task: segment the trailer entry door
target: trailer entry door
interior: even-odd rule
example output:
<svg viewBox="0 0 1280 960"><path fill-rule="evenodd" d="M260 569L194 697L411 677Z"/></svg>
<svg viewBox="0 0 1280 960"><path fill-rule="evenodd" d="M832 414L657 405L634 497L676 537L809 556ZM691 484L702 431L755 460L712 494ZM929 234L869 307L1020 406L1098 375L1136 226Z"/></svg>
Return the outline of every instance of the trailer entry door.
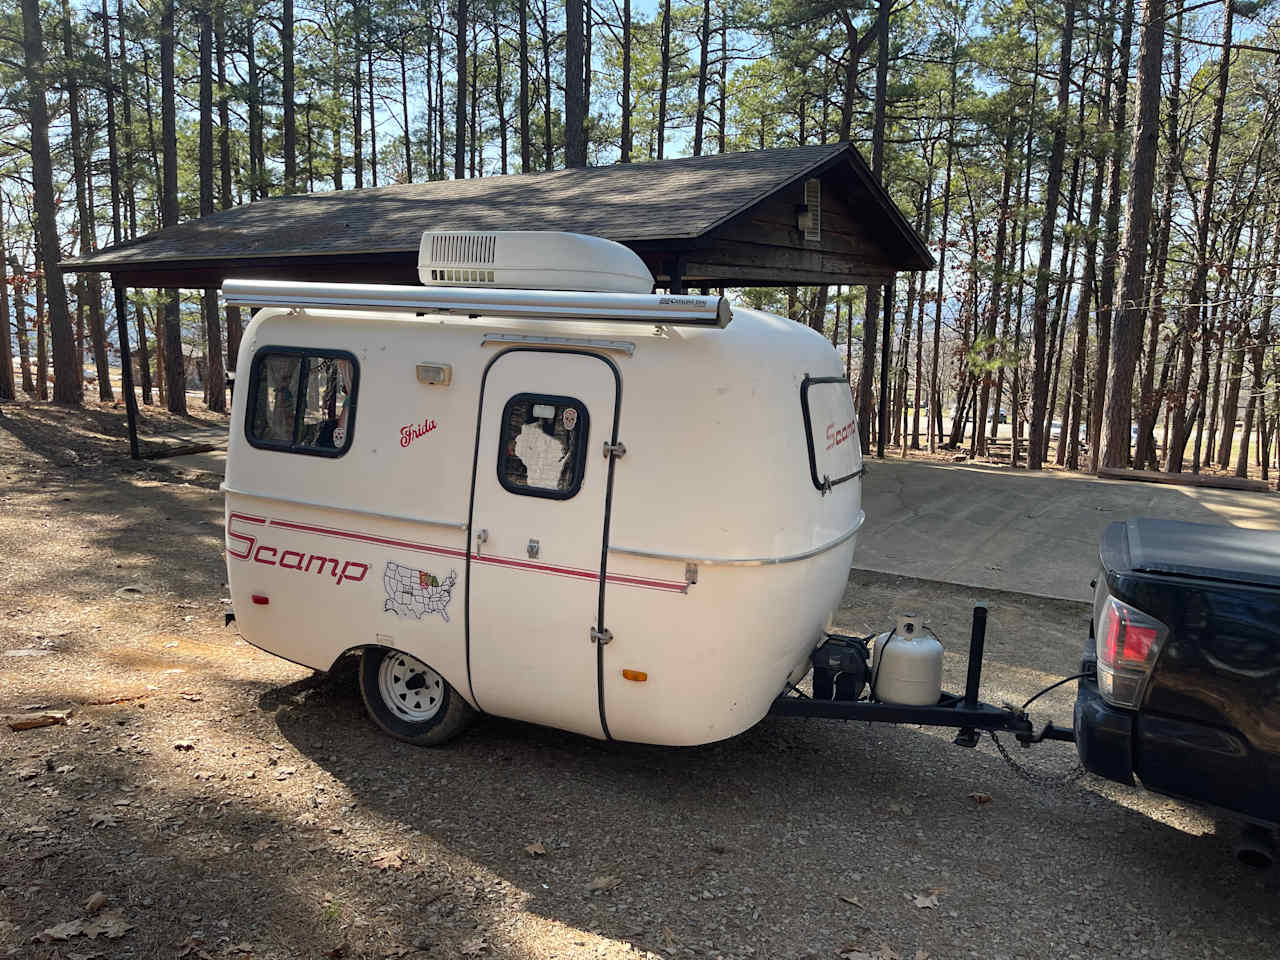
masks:
<svg viewBox="0 0 1280 960"><path fill-rule="evenodd" d="M611 460L601 453L614 436L620 384L613 364L597 355L513 348L491 362L483 381L473 482L467 605L468 659L472 692L483 711L600 737L604 736L598 682L598 649L591 636L603 608L602 566Z"/></svg>

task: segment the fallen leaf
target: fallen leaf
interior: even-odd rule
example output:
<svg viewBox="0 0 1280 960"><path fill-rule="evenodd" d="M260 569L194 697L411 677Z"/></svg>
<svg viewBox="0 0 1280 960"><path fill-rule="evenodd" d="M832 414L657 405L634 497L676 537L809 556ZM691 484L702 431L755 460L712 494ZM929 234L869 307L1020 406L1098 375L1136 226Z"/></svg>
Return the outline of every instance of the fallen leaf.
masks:
<svg viewBox="0 0 1280 960"><path fill-rule="evenodd" d="M84 921L80 919L74 919L45 929L38 933L33 939L40 942L66 941L81 934L84 928Z"/></svg>
<svg viewBox="0 0 1280 960"><path fill-rule="evenodd" d="M535 857L545 856L547 851L544 845L540 842L533 842L524 848L529 855Z"/></svg>
<svg viewBox="0 0 1280 960"><path fill-rule="evenodd" d="M105 912L97 919L86 925L83 932L85 936L91 939L101 935L109 939L119 939L135 926L125 921L119 910Z"/></svg>
<svg viewBox="0 0 1280 960"><path fill-rule="evenodd" d="M605 892L613 889L620 885L622 879L611 876L599 876L592 879L587 887L588 893L594 893Z"/></svg>
<svg viewBox="0 0 1280 960"><path fill-rule="evenodd" d="M372 864L382 870L386 870L390 869L399 870L403 865L404 861L399 849L393 849L384 851L373 858Z"/></svg>
<svg viewBox="0 0 1280 960"><path fill-rule="evenodd" d="M865 909L864 905L856 898L850 895L844 894L840 894L838 898L845 903L858 907L860 909Z"/></svg>
<svg viewBox="0 0 1280 960"><path fill-rule="evenodd" d="M991 802L992 798L990 795L979 792L973 792L968 794L968 796L975 804L980 806Z"/></svg>
<svg viewBox="0 0 1280 960"><path fill-rule="evenodd" d="M477 937L463 942L460 949L461 956L478 956L487 948L487 944L483 938Z"/></svg>
<svg viewBox="0 0 1280 960"><path fill-rule="evenodd" d="M195 747L195 741L189 738L185 738L174 741L173 748L178 751L192 751Z"/></svg>
<svg viewBox="0 0 1280 960"><path fill-rule="evenodd" d="M917 908L924 909L937 909L939 902L936 894L915 894L912 898L914 904Z"/></svg>
<svg viewBox="0 0 1280 960"><path fill-rule="evenodd" d="M85 912L91 915L96 913L107 903L108 899L101 891L95 891L88 899L85 906Z"/></svg>

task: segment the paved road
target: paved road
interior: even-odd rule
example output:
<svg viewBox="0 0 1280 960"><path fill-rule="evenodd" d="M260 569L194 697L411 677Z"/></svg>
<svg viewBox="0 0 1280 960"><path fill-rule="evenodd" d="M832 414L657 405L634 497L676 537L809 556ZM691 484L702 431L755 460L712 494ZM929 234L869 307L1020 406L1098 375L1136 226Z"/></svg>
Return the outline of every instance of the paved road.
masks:
<svg viewBox="0 0 1280 960"><path fill-rule="evenodd" d="M1031 473L998 468L888 460L869 462L864 488L864 507L867 517L854 557L854 567L944 582L1065 599L1090 600L1099 536L1109 522L1139 516L1158 517L1280 530L1280 495L1105 480L1057 473Z"/></svg>

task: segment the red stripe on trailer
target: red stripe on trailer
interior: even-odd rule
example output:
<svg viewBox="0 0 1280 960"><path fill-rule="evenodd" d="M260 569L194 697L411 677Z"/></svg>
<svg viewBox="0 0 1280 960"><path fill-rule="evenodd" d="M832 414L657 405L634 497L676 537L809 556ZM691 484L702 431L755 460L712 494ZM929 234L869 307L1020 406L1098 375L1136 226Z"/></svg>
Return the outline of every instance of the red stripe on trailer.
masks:
<svg viewBox="0 0 1280 960"><path fill-rule="evenodd" d="M374 536L358 532L298 523L272 518L268 525L324 536L370 543L425 553L465 559L466 551L442 546Z"/></svg>
<svg viewBox="0 0 1280 960"><path fill-rule="evenodd" d="M334 538L368 543L436 555L465 559L468 551L437 545L376 536L360 532L272 518L268 519L233 512L228 521L240 519L299 532ZM586 569L536 563L520 559L493 555L471 554L472 562L584 580L599 580L599 570ZM688 583L613 573L607 573L606 582L618 585L683 593L687 592ZM248 540L243 536L228 530L228 536ZM243 559L242 555L232 552L232 556Z"/></svg>

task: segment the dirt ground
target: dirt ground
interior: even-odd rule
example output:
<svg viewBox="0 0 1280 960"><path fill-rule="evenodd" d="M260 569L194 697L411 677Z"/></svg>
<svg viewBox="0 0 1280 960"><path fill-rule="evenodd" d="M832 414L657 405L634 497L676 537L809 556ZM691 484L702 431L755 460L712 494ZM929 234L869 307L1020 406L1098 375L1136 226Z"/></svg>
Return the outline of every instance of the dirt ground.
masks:
<svg viewBox="0 0 1280 960"><path fill-rule="evenodd" d="M380 735L363 713L349 664L324 677L255 651L222 625L227 603L216 480L121 460L110 410L88 431L52 407L5 407L0 425L0 714L37 706L73 710L66 725L0 734L0 955L34 958L335 958L832 957L861 958L1280 957L1278 878L1237 867L1210 817L1189 807L1089 777L1045 785L1017 775L986 739L975 751L954 747L945 731L770 718L734 740L690 750L607 744L519 723L486 718L446 749L418 750ZM1018 702L1075 667L1087 622L1086 606L858 572L851 578L838 625L867 633L907 607L922 613L948 646L946 686L962 688L969 609L980 598L992 608L983 698ZM1037 777L1060 781L1075 765L1069 744L1009 749ZM1070 723L1070 686L1037 701L1034 718Z"/></svg>

